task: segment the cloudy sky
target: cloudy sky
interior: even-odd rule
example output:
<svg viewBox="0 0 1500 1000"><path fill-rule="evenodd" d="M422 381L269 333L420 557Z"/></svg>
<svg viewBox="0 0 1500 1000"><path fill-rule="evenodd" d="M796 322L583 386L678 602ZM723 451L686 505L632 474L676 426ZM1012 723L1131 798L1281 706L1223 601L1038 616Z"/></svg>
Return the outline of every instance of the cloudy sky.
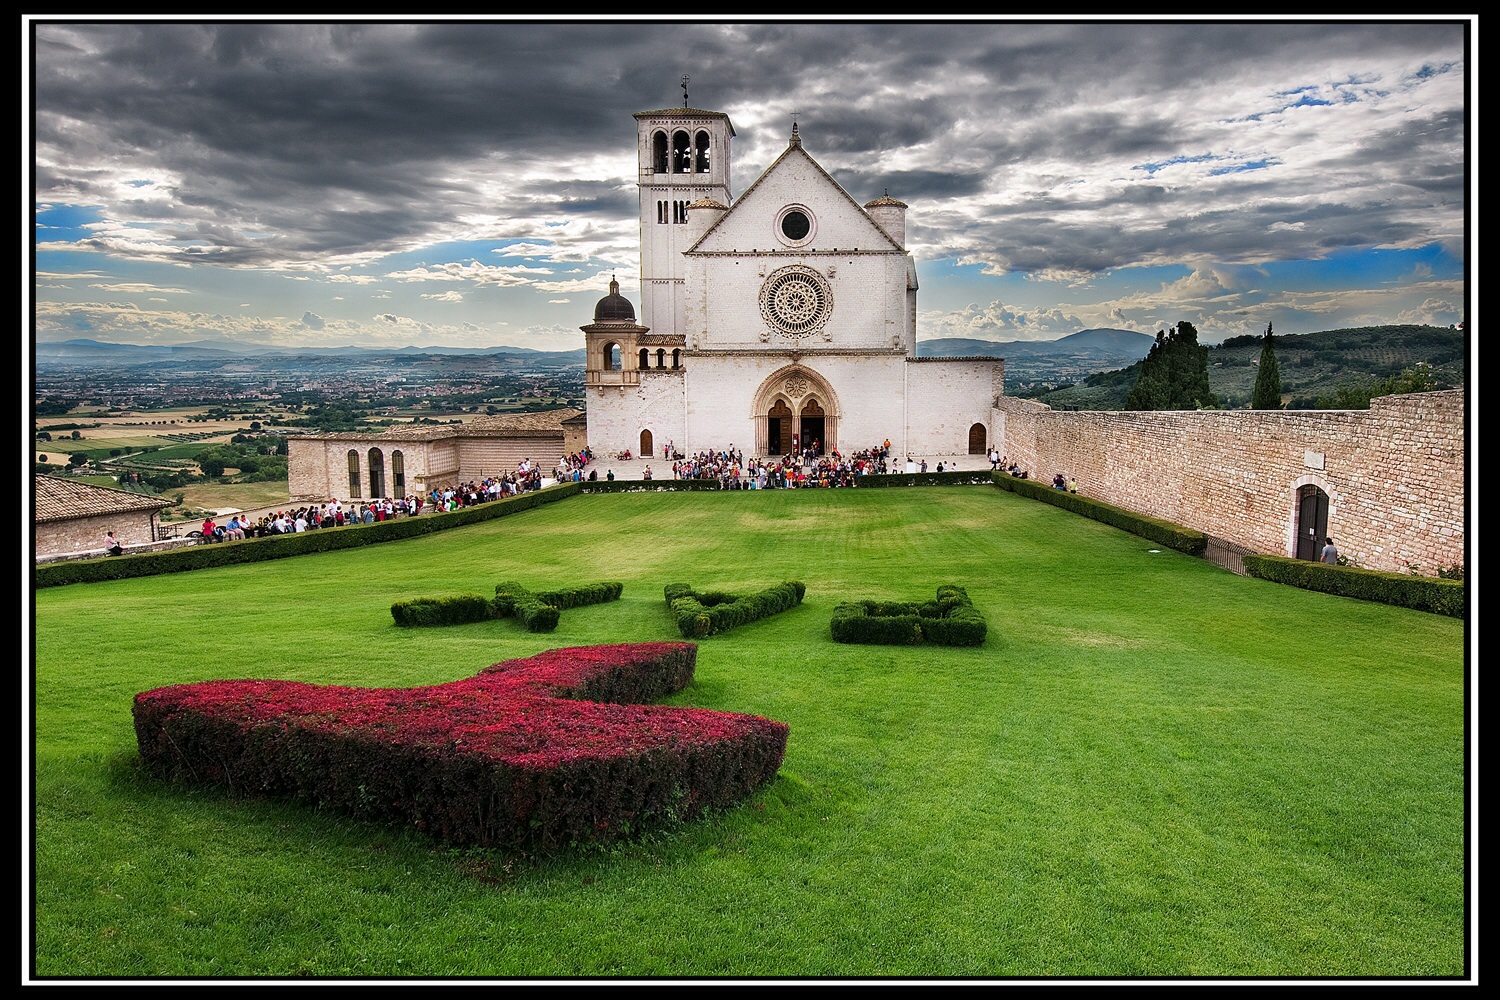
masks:
<svg viewBox="0 0 1500 1000"><path fill-rule="evenodd" d="M30 136L33 152L36 339L170 344L222 338L256 344L576 348L612 273L638 302L638 239L634 112L681 105L680 76L688 74L691 106L728 113L735 127L732 193L741 194L785 147L795 111L805 148L860 204L887 192L908 204L908 242L920 275L918 336L1041 341L1100 326L1151 332L1188 319L1206 343L1274 326L1282 335L1388 322L1450 325L1466 318L1465 263L1477 240L1466 227L1472 21L935 23L409 22L98 23L36 19L31 29Z"/></svg>

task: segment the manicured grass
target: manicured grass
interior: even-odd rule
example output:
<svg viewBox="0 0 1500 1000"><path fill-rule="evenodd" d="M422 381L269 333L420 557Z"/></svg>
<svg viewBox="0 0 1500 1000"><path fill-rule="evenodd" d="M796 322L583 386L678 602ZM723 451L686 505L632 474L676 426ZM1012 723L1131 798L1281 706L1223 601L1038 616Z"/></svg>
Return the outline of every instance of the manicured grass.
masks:
<svg viewBox="0 0 1500 1000"><path fill-rule="evenodd" d="M986 487L908 489L587 496L419 540L172 576L45 589L35 595L35 973L55 977L227 976L1462 976L1465 972L1464 623L1250 580L1065 512ZM450 848L414 831L384 828L294 804L158 783L139 771L129 704L137 690L229 676L407 687L465 677L487 664L565 645L679 638L662 597L666 582L750 592L791 578L808 584L802 606L700 642L696 682L671 702L769 716L792 727L781 777L742 808L627 844L532 858ZM431 630L395 628L389 608L396 600L489 590L507 578L539 590L605 579L626 582L621 601L567 611L553 634L530 634L508 620ZM829 615L848 599L925 600L943 583L962 584L990 624L981 648L848 646L830 640Z"/></svg>

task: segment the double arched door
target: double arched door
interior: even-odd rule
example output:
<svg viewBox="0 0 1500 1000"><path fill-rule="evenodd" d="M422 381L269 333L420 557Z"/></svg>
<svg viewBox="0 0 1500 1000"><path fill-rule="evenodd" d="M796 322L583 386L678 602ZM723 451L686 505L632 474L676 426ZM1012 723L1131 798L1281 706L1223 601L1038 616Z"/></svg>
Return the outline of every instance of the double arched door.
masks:
<svg viewBox="0 0 1500 1000"><path fill-rule="evenodd" d="M837 442L837 402L827 382L810 370L799 367L778 372L764 383L757 395L755 416L758 453L769 455L788 455L811 449L816 454L824 454L835 449Z"/></svg>

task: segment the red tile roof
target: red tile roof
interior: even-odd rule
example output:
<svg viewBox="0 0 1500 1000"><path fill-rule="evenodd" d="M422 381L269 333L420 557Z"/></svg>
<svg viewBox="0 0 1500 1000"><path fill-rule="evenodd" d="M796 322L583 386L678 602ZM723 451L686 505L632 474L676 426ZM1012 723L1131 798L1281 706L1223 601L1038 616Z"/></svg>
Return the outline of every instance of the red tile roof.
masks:
<svg viewBox="0 0 1500 1000"><path fill-rule="evenodd" d="M36 475L34 490L34 519L36 523L49 522L132 511L156 510L172 506L172 501L44 475Z"/></svg>

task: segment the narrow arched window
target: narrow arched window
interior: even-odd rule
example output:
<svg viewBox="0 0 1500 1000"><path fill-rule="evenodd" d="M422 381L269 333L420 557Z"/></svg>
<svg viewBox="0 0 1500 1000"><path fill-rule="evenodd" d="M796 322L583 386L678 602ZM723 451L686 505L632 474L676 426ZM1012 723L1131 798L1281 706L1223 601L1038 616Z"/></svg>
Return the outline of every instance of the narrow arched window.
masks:
<svg viewBox="0 0 1500 1000"><path fill-rule="evenodd" d="M681 349L674 349L672 353L672 369L678 369L681 367Z"/></svg>
<svg viewBox="0 0 1500 1000"><path fill-rule="evenodd" d="M708 132L699 130L696 137L696 151L695 168L696 172L707 173L710 169L710 159L709 154L710 142Z"/></svg>
<svg viewBox="0 0 1500 1000"><path fill-rule="evenodd" d="M347 454L348 480L348 495L352 498L360 495L360 479L359 458L357 450L350 449Z"/></svg>
<svg viewBox="0 0 1500 1000"><path fill-rule="evenodd" d="M402 451L397 450L392 452L391 461L391 468L395 495L404 496L406 491L404 473L404 456Z"/></svg>
<svg viewBox="0 0 1500 1000"><path fill-rule="evenodd" d="M639 352L639 361L638 368L642 370L649 368L649 353L647 349L643 348Z"/></svg>
<svg viewBox="0 0 1500 1000"><path fill-rule="evenodd" d="M385 496L385 471L383 454L379 449L373 448L368 451L369 479L369 489L368 498L380 498Z"/></svg>

